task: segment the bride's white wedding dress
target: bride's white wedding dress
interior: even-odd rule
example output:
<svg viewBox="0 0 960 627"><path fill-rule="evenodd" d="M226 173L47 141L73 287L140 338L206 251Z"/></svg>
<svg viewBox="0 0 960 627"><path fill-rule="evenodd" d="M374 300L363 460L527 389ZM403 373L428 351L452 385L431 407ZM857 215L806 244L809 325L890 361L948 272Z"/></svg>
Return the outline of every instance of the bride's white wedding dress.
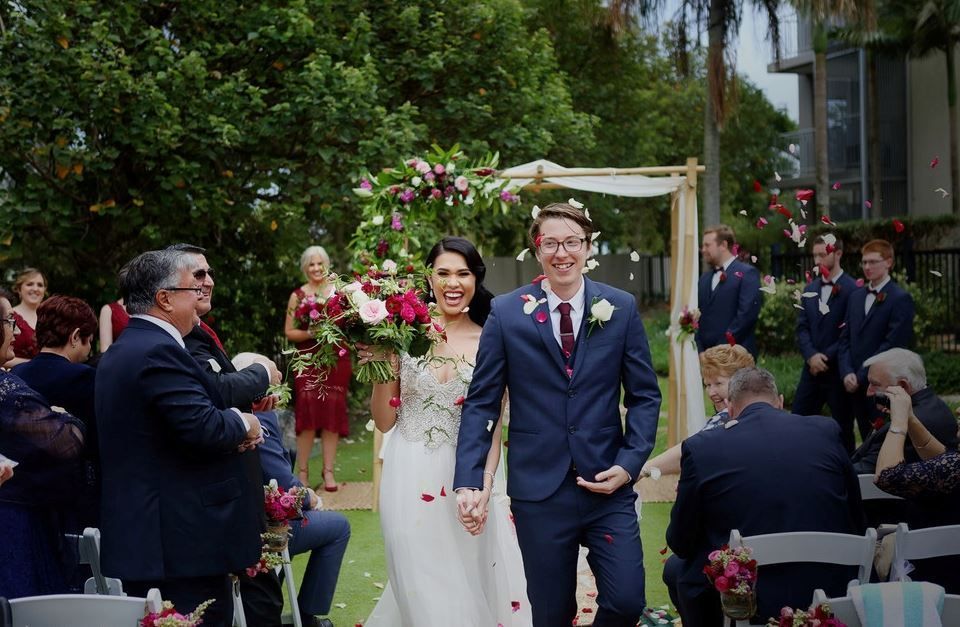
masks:
<svg viewBox="0 0 960 627"><path fill-rule="evenodd" d="M506 492L501 463L497 470L484 533L473 537L463 529L457 518L456 494L452 490L461 405L472 375L472 367L460 363L457 376L440 383L429 363L404 355L401 360L401 400L396 423L384 447L380 500L380 513L389 581L365 627L511 627L528 627L532 622L521 558Z"/></svg>

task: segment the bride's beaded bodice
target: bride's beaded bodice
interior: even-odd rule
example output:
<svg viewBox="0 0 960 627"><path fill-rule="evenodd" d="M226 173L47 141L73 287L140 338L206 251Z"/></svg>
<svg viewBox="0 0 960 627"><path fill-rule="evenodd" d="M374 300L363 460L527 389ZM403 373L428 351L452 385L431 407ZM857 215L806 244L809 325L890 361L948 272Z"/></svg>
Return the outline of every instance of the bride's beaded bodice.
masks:
<svg viewBox="0 0 960 627"><path fill-rule="evenodd" d="M457 363L456 374L445 382L439 382L428 359L413 358L405 354L401 357L400 370L400 395L401 403L397 413L397 426L400 434L408 441L423 441L428 448L436 448L446 443L456 447L460 423L462 399L466 395L474 367L461 361Z"/></svg>

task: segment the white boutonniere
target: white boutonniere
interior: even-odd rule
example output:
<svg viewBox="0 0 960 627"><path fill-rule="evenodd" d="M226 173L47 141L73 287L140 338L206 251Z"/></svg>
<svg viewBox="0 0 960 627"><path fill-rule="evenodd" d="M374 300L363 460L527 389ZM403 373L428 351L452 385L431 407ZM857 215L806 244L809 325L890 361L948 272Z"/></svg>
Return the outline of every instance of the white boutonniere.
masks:
<svg viewBox="0 0 960 627"><path fill-rule="evenodd" d="M608 322L616 309L610 302L605 299L600 299L594 298L591 305L590 310L588 337L593 330L595 326L603 327L604 323Z"/></svg>

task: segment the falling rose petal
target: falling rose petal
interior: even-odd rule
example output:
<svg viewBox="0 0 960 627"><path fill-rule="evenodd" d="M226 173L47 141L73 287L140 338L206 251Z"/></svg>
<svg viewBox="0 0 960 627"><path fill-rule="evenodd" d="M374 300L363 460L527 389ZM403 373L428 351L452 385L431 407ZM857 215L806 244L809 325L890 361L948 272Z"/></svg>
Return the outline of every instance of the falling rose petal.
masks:
<svg viewBox="0 0 960 627"><path fill-rule="evenodd" d="M631 272L629 275L629 280L632 281L634 280L634 273Z"/></svg>
<svg viewBox="0 0 960 627"><path fill-rule="evenodd" d="M600 237L601 233L600 231L596 231L591 234L591 242L595 241Z"/></svg>
<svg viewBox="0 0 960 627"><path fill-rule="evenodd" d="M443 486L441 487L440 496L442 497L446 497L447 495L446 491L445 490L445 486Z"/></svg>
<svg viewBox="0 0 960 627"><path fill-rule="evenodd" d="M741 210L739 211L740 215L747 216L748 214L749 213L745 210Z"/></svg>
<svg viewBox="0 0 960 627"><path fill-rule="evenodd" d="M792 154L796 154L797 150L797 146L792 143L788 145L788 151Z"/></svg>
<svg viewBox="0 0 960 627"><path fill-rule="evenodd" d="M340 348L338 352L338 356L342 358L343 357L344 357L348 354L348 350L345 348Z"/></svg>
<svg viewBox="0 0 960 627"><path fill-rule="evenodd" d="M535 245L538 249L539 248L541 244L543 239L543 235L537 235L535 239Z"/></svg>
<svg viewBox="0 0 960 627"><path fill-rule="evenodd" d="M402 402L402 401L400 397L392 397L389 401L390 406L395 409L400 407Z"/></svg>
<svg viewBox="0 0 960 627"><path fill-rule="evenodd" d="M803 219L806 219L807 218L807 214L806 210L802 207L801 206L800 211L801 215Z"/></svg>
<svg viewBox="0 0 960 627"><path fill-rule="evenodd" d="M757 258L755 255L751 255L751 262L755 264L757 263Z"/></svg>
<svg viewBox="0 0 960 627"><path fill-rule="evenodd" d="M532 219L536 220L540 212L540 210L539 206L535 205L534 205L531 212Z"/></svg>
<svg viewBox="0 0 960 627"><path fill-rule="evenodd" d="M798 225L798 229L801 234L805 234L807 229L807 225L803 224Z"/></svg>
<svg viewBox="0 0 960 627"><path fill-rule="evenodd" d="M870 200L866 200L864 203L864 205L867 209L871 209L872 207L872 203Z"/></svg>
<svg viewBox="0 0 960 627"><path fill-rule="evenodd" d="M805 204L814 198L815 194L814 190L810 189L798 189L795 193L795 199Z"/></svg>
<svg viewBox="0 0 960 627"><path fill-rule="evenodd" d="M832 190L836 191L840 189L841 188L841 184L840 182L836 182L831 186Z"/></svg>
<svg viewBox="0 0 960 627"><path fill-rule="evenodd" d="M633 250L630 254L630 260L634 262L639 262L640 260L640 256L638 252Z"/></svg>
<svg viewBox="0 0 960 627"><path fill-rule="evenodd" d="M782 204L777 204L776 209L777 213L784 216L785 218L789 220L793 218L793 214Z"/></svg>
<svg viewBox="0 0 960 627"><path fill-rule="evenodd" d="M781 177L778 172L775 171L774 174L775 179L778 183L782 181Z"/></svg>
<svg viewBox="0 0 960 627"><path fill-rule="evenodd" d="M613 536L610 534L604 534L604 538L608 544L613 544L614 540Z"/></svg>
<svg viewBox="0 0 960 627"><path fill-rule="evenodd" d="M939 278L943 278L941 277L943 276L941 272L936 270L929 270L930 274L931 274Z"/></svg>
<svg viewBox="0 0 960 627"><path fill-rule="evenodd" d="M796 281L794 279L790 278L786 279L786 281L787 285L792 285L796 284Z"/></svg>
<svg viewBox="0 0 960 627"><path fill-rule="evenodd" d="M371 419L366 423L365 428L368 432L373 432L375 425L373 419Z"/></svg>
<svg viewBox="0 0 960 627"><path fill-rule="evenodd" d="M568 204L577 209L583 209L584 205L578 201L573 198L569 198L568 200Z"/></svg>
<svg viewBox="0 0 960 627"><path fill-rule="evenodd" d="M946 198L949 194L949 192L943 188L942 187L934 190L935 192L939 192L942 194L942 198Z"/></svg>
<svg viewBox="0 0 960 627"><path fill-rule="evenodd" d="M936 156L931 160L930 165L930 169L936 168L939 163L939 158L940 157Z"/></svg>
<svg viewBox="0 0 960 627"><path fill-rule="evenodd" d="M423 501L427 502L431 502L436 499L435 498L434 496L428 493L424 492L425 493L422 493L420 497Z"/></svg>
<svg viewBox="0 0 960 627"><path fill-rule="evenodd" d="M725 337L728 344L732 346L737 344L736 343L736 339L733 333L729 331L725 332Z"/></svg>
<svg viewBox="0 0 960 627"><path fill-rule="evenodd" d="M822 215L820 219L822 223L832 226L835 226L835 223L831 221L831 219L826 215Z"/></svg>
<svg viewBox="0 0 960 627"><path fill-rule="evenodd" d="M796 303L793 303L793 307L799 310L803 310L804 308L800 305Z"/></svg>
<svg viewBox="0 0 960 627"><path fill-rule="evenodd" d="M881 418L876 418L871 424L874 430L878 430L882 428L884 424L884 420Z"/></svg>
<svg viewBox="0 0 960 627"><path fill-rule="evenodd" d="M731 249L731 253L735 256L739 255L740 247L740 245L735 243Z"/></svg>
<svg viewBox="0 0 960 627"><path fill-rule="evenodd" d="M526 257L529 252L529 248L524 248L516 257L516 261L520 262L524 261Z"/></svg>
<svg viewBox="0 0 960 627"><path fill-rule="evenodd" d="M574 372L572 368L566 365L565 370L568 377L568 378L572 378Z"/></svg>
<svg viewBox="0 0 960 627"><path fill-rule="evenodd" d="M819 268L819 275L822 277L829 277L830 272L828 268L823 265L821 265L817 268Z"/></svg>
<svg viewBox="0 0 960 627"><path fill-rule="evenodd" d="M826 244L825 249L826 254L830 254L834 252L836 250L834 245L830 244Z"/></svg>
<svg viewBox="0 0 960 627"><path fill-rule="evenodd" d="M589 209L584 208L584 215L587 220L592 222L592 218L591 220Z"/></svg>
<svg viewBox="0 0 960 627"><path fill-rule="evenodd" d="M515 613L519 611L521 606L519 601L511 601L511 607L513 612Z"/></svg>
<svg viewBox="0 0 960 627"><path fill-rule="evenodd" d="M892 221L893 226L896 233L902 233L905 229L905 225L898 219L894 218Z"/></svg>
<svg viewBox="0 0 960 627"><path fill-rule="evenodd" d="M665 555L666 554L668 550L668 546L665 545L664 547L659 550L659 552L661 555Z"/></svg>
<svg viewBox="0 0 960 627"><path fill-rule="evenodd" d="M855 283L857 287L862 287L864 284L864 279L860 278L858 279L857 279Z"/></svg>
<svg viewBox="0 0 960 627"><path fill-rule="evenodd" d="M340 602L333 605L339 609L344 609L347 607L346 603L345 603Z"/></svg>
<svg viewBox="0 0 960 627"><path fill-rule="evenodd" d="M805 292L800 295L804 298L814 298L819 297L819 294L814 292Z"/></svg>
<svg viewBox="0 0 960 627"><path fill-rule="evenodd" d="M544 274L540 274L531 281L532 284L536 284L539 283L545 279L546 279L546 275Z"/></svg>
<svg viewBox="0 0 960 627"><path fill-rule="evenodd" d="M540 310L542 311L537 312L535 316L536 321L541 324L546 322L547 320L547 315L544 311Z"/></svg>
<svg viewBox="0 0 960 627"><path fill-rule="evenodd" d="M742 279L744 275L745 274L741 271L738 271L734 272L734 274L738 279Z"/></svg>
<svg viewBox="0 0 960 627"><path fill-rule="evenodd" d="M814 274L818 276L820 276L820 266L814 266L813 271Z"/></svg>
<svg viewBox="0 0 960 627"><path fill-rule="evenodd" d="M789 239L791 236L791 232L790 230L784 229L783 232L785 236Z"/></svg>
<svg viewBox="0 0 960 627"><path fill-rule="evenodd" d="M756 227L761 230L768 224L768 222L764 217L760 217L757 221L756 223Z"/></svg>
<svg viewBox="0 0 960 627"><path fill-rule="evenodd" d="M592 608L588 607L584 607L583 609L582 607L581 613L588 614L593 612Z"/></svg>
<svg viewBox="0 0 960 627"><path fill-rule="evenodd" d="M463 395L460 395L455 399L454 404L456 406L462 406L465 400Z"/></svg>
<svg viewBox="0 0 960 627"><path fill-rule="evenodd" d="M759 193L763 191L762 185L758 180L754 179L753 182L753 191L757 193Z"/></svg>
<svg viewBox="0 0 960 627"><path fill-rule="evenodd" d="M486 428L487 432L492 432L492 427L493 429L494 422L492 419L488 419Z"/></svg>

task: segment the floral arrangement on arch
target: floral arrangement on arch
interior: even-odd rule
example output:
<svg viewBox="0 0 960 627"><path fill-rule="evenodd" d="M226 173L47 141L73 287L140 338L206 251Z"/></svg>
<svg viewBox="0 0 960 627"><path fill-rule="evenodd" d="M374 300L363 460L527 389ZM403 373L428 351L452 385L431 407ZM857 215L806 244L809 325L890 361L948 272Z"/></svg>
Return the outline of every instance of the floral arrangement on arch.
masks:
<svg viewBox="0 0 960 627"><path fill-rule="evenodd" d="M812 606L806 611L785 607L781 609L779 618L770 618L766 627L846 627L846 624L835 617L828 604L823 603L819 605Z"/></svg>
<svg viewBox="0 0 960 627"><path fill-rule="evenodd" d="M731 547L724 545L719 549L712 551L708 556L708 563L704 566L703 571L719 593L737 596L745 596L751 594L754 590L757 577L757 562L752 557L752 551L747 546Z"/></svg>
<svg viewBox="0 0 960 627"><path fill-rule="evenodd" d="M699 322L701 313L698 308L689 309L686 305L684 305L678 318L676 323L672 329L672 334L678 343L682 343L685 341L692 340L699 328Z"/></svg>
<svg viewBox="0 0 960 627"><path fill-rule="evenodd" d="M342 277L336 278L334 294L309 312L309 329L317 340L318 349L315 353L297 352L291 364L298 374L311 367L317 367L321 373L331 366L353 346L358 343L383 346L398 354L406 353L414 357L424 356L435 343L444 339L443 330L436 321L436 305L426 302L425 268L410 261L402 268L390 258L378 265L372 265L362 274L357 274L348 281ZM386 382L396 377L391 364L383 361L372 361L357 366L353 374L359 382ZM323 381L316 382L322 393Z"/></svg>
<svg viewBox="0 0 960 627"><path fill-rule="evenodd" d="M202 624L202 616L207 608L214 602L214 599L210 599L200 604L193 612L186 615L177 612L172 602L163 600L160 612L148 612L139 622L140 627L196 627Z"/></svg>
<svg viewBox="0 0 960 627"><path fill-rule="evenodd" d="M496 177L499 158L498 152L473 162L455 145L447 151L433 144L431 153L402 160L397 166L375 174L368 172L353 191L362 201L363 218L354 235L351 246L355 253L355 270L361 271L388 258L404 263L445 234L458 232L481 212L495 210L507 213L512 205L519 202L519 196L512 191L510 180Z"/></svg>

